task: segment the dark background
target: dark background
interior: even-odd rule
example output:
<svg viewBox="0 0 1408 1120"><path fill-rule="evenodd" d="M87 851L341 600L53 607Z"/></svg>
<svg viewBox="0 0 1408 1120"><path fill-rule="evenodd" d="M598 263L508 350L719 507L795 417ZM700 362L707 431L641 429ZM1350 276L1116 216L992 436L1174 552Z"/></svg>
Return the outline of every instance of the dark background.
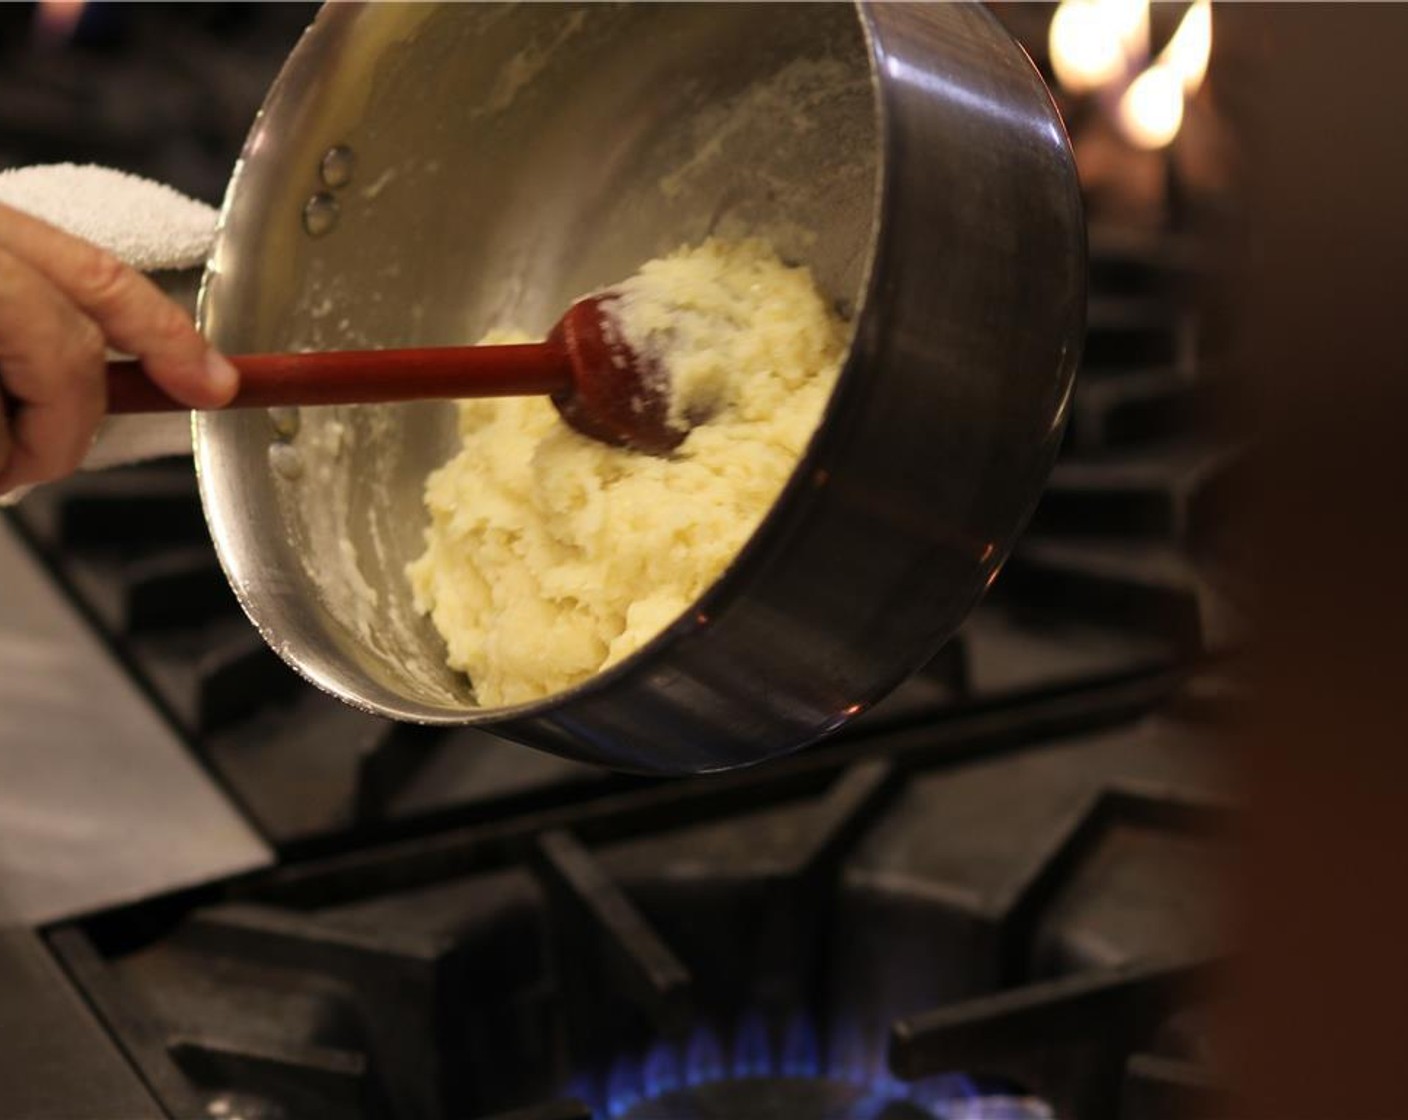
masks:
<svg viewBox="0 0 1408 1120"><path fill-rule="evenodd" d="M245 135L269 85L287 53L319 6L307 3L130 4L97 2L86 5L76 25L67 31L54 26L58 10L41 13L34 3L0 3L0 168L52 162L103 163L164 182L206 202L218 204Z"/></svg>
<svg viewBox="0 0 1408 1120"><path fill-rule="evenodd" d="M1243 1081L1254 1116L1323 1119L1404 1116L1401 1085L1408 978L1408 598L1403 578L1408 570L1408 366L1403 343L1408 270L1408 155L1402 49L1408 41L1408 7L1310 5L1254 12L1270 45L1243 123L1248 155L1249 222L1240 261L1240 367L1262 451L1256 485L1244 504L1259 599L1256 705L1244 746L1243 995L1237 1010Z"/></svg>

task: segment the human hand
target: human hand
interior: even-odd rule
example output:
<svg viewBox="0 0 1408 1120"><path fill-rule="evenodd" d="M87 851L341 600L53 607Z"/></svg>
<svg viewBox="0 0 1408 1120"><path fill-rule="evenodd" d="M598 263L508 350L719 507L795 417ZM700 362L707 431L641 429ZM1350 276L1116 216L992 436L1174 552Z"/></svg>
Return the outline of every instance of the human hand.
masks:
<svg viewBox="0 0 1408 1120"><path fill-rule="evenodd" d="M188 314L145 277L104 250L16 210L0 204L0 496L20 486L49 481L71 473L83 461L107 406L105 358L109 346L140 359L147 375L175 398L194 408L220 407L233 398L238 386L237 372L196 330Z"/></svg>

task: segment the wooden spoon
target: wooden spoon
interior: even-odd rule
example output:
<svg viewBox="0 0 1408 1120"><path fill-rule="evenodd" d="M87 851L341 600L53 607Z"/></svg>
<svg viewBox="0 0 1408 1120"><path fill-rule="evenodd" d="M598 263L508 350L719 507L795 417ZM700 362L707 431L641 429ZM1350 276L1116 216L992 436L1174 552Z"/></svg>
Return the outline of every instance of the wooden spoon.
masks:
<svg viewBox="0 0 1408 1120"><path fill-rule="evenodd" d="M591 438L657 455L668 454L688 433L670 423L669 379L660 363L642 358L624 340L611 308L614 301L609 293L582 299L573 304L543 342L534 344L244 355L229 358L241 375L240 389L226 408L263 408L548 394L567 424ZM189 410L147 378L139 361L108 362L108 409L111 414Z"/></svg>

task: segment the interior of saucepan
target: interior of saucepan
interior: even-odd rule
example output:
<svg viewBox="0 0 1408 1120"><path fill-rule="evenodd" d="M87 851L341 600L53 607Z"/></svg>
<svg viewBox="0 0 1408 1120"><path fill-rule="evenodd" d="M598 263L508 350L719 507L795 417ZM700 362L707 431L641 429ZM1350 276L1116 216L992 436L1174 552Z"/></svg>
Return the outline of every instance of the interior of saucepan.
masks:
<svg viewBox="0 0 1408 1120"><path fill-rule="evenodd" d="M326 8L274 87L227 198L225 223L201 304L204 326L230 352L466 343L498 324L544 332L575 297L628 275L644 261L711 234L764 236L784 258L809 264L825 292L844 308L855 307L868 263L876 205L877 127L867 48L857 12L848 5L447 5ZM461 718L474 703L470 685L445 666L442 639L413 609L403 567L423 550L423 481L456 447L454 405L437 404L203 415L197 419L198 459L211 529L241 601L276 649L316 682L393 714L428 720Z"/></svg>

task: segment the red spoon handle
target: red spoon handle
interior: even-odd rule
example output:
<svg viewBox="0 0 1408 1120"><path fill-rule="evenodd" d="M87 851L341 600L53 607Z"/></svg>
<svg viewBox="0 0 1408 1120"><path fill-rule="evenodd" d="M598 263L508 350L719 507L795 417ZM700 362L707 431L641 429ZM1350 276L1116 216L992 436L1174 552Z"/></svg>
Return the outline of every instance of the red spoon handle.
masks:
<svg viewBox="0 0 1408 1120"><path fill-rule="evenodd" d="M400 402L418 400L559 394L572 388L572 369L566 350L550 343L516 345L234 356L230 359L242 375L240 390L227 408ZM190 410L148 379L139 361L112 361L107 364L109 413L161 412Z"/></svg>

